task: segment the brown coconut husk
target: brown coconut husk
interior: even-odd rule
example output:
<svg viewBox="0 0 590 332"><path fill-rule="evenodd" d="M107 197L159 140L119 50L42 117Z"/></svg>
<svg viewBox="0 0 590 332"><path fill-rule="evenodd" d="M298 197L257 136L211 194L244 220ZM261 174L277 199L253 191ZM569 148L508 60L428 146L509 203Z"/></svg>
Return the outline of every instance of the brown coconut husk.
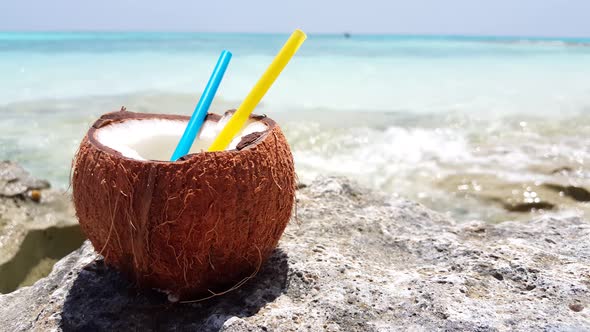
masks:
<svg viewBox="0 0 590 332"><path fill-rule="evenodd" d="M250 117L267 125L268 131L244 136L236 150L190 154L175 162L137 160L125 157L120 153L100 143L96 138L96 131L111 124L132 119L168 119L189 121L187 116L134 113L123 110L104 115L91 127L81 144L75 160L72 181L74 203L82 229L108 264L119 269L140 286L164 290L183 300L205 297L228 290L252 276L275 248L291 216L296 186L293 159L289 146L278 125L268 117L256 116ZM219 121L220 115L209 114L207 120Z"/></svg>

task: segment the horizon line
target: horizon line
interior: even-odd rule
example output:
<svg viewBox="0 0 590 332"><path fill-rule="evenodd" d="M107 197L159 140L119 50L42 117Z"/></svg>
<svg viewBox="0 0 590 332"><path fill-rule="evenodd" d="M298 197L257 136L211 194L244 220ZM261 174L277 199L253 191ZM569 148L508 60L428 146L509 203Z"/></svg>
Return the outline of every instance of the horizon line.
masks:
<svg viewBox="0 0 590 332"><path fill-rule="evenodd" d="M454 33L446 33L442 34L432 33L416 33L394 32L355 32L351 31L333 32L312 32L305 32L309 35L324 36L340 36L344 35L357 36L388 36L411 37L428 37L469 38L513 38L536 39L583 39L590 40L590 36L562 36L532 35L506 35L484 34ZM0 30L0 33L59 33L102 33L106 34L127 33L147 34L151 33L206 34L214 34L227 35L232 34L255 35L287 35L291 32L262 32L250 31L246 32L226 31L207 31L185 30L108 30L76 29L72 30L62 29L49 29L45 30Z"/></svg>

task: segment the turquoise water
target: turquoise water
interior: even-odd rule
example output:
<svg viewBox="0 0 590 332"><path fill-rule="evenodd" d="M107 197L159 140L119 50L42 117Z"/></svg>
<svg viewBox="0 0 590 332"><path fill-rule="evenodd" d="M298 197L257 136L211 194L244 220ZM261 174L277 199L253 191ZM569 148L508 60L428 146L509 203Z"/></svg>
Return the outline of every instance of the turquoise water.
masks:
<svg viewBox="0 0 590 332"><path fill-rule="evenodd" d="M299 54L264 100L283 110L324 108L369 111L419 111L423 112L456 110L505 112L526 111L551 113L556 109L577 109L576 102L588 104L587 78L590 73L590 39L547 40L507 38L379 36L354 36L349 39L338 36L317 36L311 35ZM219 94L228 100L241 100L280 47L286 35L257 35L156 33L0 33L0 103L46 98L65 98L93 95L109 95L151 90L196 94L202 89L219 53L226 47L235 55Z"/></svg>
<svg viewBox="0 0 590 332"><path fill-rule="evenodd" d="M312 34L265 98L259 111L279 120L292 145L300 178L307 181L319 174L347 175L366 185L419 200L436 209L471 218L496 216L502 213L487 202L463 196L450 178L458 176L468 180L489 175L499 178L490 187L539 181L560 181L539 170L568 166L574 171L564 180L585 185L590 177L588 165L590 153L590 39L566 39L430 36L341 36ZM47 178L60 187L66 188L70 160L88 125L102 113L117 109L124 103L130 110L190 114L222 48L232 50L234 57L219 91L214 110L219 112L238 105L286 39L287 35L204 34L196 33L0 33L0 158L20 161L37 175Z"/></svg>

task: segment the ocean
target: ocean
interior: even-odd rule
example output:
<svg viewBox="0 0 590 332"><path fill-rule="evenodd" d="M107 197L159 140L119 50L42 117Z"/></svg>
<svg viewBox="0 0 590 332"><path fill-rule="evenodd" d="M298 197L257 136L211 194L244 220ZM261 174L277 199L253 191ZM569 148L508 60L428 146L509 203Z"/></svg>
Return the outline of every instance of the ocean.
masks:
<svg viewBox="0 0 590 332"><path fill-rule="evenodd" d="M298 176L306 184L319 175L345 176L394 196L411 199L460 220L497 221L527 219L540 213L581 214L590 212L590 39L448 36L353 36L311 34L256 110L277 120L285 132L293 150ZM50 180L56 188L67 190L71 158L89 125L102 113L117 110L124 104L130 111L191 114L221 50L229 49L234 55L211 111L220 112L237 107L285 41L288 35L270 34L154 33L25 33L2 32L0 38L0 158L20 162L36 176Z"/></svg>

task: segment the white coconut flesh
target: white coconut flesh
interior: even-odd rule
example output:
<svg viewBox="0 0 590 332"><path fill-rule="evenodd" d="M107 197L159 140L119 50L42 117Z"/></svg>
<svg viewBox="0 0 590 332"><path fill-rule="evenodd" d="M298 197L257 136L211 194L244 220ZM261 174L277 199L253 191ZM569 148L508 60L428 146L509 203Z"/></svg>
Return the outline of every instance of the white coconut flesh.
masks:
<svg viewBox="0 0 590 332"><path fill-rule="evenodd" d="M132 119L111 124L96 130L95 135L96 140L106 146L121 153L125 157L138 160L148 160L169 161L187 125L188 121L161 119ZM209 120L204 122L191 148L189 153L198 153L206 150L224 127L230 117L226 116L217 122ZM238 135L236 135L226 150L234 150L243 137L251 133L267 131L268 126L261 121L249 120Z"/></svg>

